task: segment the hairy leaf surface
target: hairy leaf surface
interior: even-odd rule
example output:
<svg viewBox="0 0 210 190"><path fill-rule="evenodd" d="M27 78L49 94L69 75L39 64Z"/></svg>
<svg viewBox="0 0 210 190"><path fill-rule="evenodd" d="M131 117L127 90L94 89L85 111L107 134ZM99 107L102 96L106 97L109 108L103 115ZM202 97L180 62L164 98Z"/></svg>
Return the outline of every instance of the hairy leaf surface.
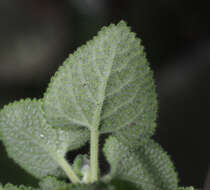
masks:
<svg viewBox="0 0 210 190"><path fill-rule="evenodd" d="M27 171L39 178L48 175L53 175L57 176L62 173L59 166L63 159L67 151L74 149L84 144L89 137L88 132L83 130L71 131L66 132L61 129L56 129L48 124L43 116L42 105L41 100L21 100L20 102L16 102L5 107L0 113L0 131L2 134L2 139L6 147L9 157L13 158L13 159Z"/></svg>
<svg viewBox="0 0 210 190"><path fill-rule="evenodd" d="M106 183L99 181L95 183L91 184L70 184L65 187L58 188L57 190L141 190L141 188L138 188L138 189L131 183L130 182L118 179L114 179L108 183Z"/></svg>
<svg viewBox="0 0 210 190"><path fill-rule="evenodd" d="M113 132L129 128L135 127L137 132L136 139L141 133L145 136L150 136L154 133L157 106L155 88L148 62L145 57L143 46L140 45L140 40L136 38L134 33L130 32L129 28L123 21L116 25L111 24L109 27L105 27L90 41L85 45L77 49L77 51L68 58L55 74L51 81L48 89L44 97L44 107L48 121L55 126L65 128L87 128L92 129L99 126L100 133ZM122 138L125 133L117 132ZM130 133L125 137L133 135Z"/></svg>
<svg viewBox="0 0 210 190"><path fill-rule="evenodd" d="M16 186L11 184L7 184L3 186L2 187L0 183L0 190L40 190L37 188L27 187L22 185L20 186Z"/></svg>
<svg viewBox="0 0 210 190"><path fill-rule="evenodd" d="M159 145L152 140L148 140L148 142L138 148L138 150L133 150L121 143L114 137L110 137L106 142L104 149L105 154L107 159L111 166L111 177L118 177L132 182L136 184L136 185L144 190L173 190L177 188L177 175L174 169L173 165L168 156L162 149Z"/></svg>
<svg viewBox="0 0 210 190"><path fill-rule="evenodd" d="M57 188L56 190L115 190L115 189L106 184L100 183L95 183L93 184L70 184L64 187Z"/></svg>
<svg viewBox="0 0 210 190"><path fill-rule="evenodd" d="M55 177L47 176L49 177L46 177L40 181L39 185L41 189L42 190L57 190L59 188L64 188L68 186L68 184L63 181L59 180Z"/></svg>

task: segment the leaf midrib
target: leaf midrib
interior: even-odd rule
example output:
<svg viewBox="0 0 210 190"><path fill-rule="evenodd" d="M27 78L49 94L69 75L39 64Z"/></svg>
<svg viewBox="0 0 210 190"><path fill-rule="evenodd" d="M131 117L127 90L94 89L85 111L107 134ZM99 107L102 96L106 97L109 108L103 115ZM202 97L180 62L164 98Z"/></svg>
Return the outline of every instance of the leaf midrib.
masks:
<svg viewBox="0 0 210 190"><path fill-rule="evenodd" d="M105 79L104 80L103 85L100 85L99 92L99 98L98 98L99 100L97 104L98 104L98 105L94 113L92 125L93 129L98 127L100 123L100 117L104 101L106 96L105 95L106 90L110 74L111 74L112 68L114 61L115 57L118 44L118 42L113 49L114 49L112 58L111 59L110 58L111 62L109 65L107 75ZM100 74L100 72L98 66L97 68ZM96 64L97 66L97 63Z"/></svg>

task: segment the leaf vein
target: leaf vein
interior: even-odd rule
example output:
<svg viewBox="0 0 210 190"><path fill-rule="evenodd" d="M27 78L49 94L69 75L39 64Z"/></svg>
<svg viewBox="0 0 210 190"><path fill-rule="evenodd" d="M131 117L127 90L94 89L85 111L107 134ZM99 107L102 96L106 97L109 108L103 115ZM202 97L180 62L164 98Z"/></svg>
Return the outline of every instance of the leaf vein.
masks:
<svg viewBox="0 0 210 190"><path fill-rule="evenodd" d="M138 93L141 88L138 88L137 92L130 98L128 99L129 100L124 102L120 105L115 107L115 109L114 109L110 112L104 115L101 119L102 120L106 119L117 112L118 110L124 106L125 106L132 102L136 97Z"/></svg>

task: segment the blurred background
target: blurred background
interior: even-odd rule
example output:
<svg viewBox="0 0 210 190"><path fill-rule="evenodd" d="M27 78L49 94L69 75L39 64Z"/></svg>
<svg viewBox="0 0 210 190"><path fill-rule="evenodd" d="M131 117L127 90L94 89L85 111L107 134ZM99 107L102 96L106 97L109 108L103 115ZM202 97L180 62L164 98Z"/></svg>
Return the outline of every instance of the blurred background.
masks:
<svg viewBox="0 0 210 190"><path fill-rule="evenodd" d="M180 185L192 185L196 187L203 187L208 171L210 159L209 143L210 135L209 125L210 115L210 25L209 21L210 15L208 1L199 1L163 0L157 1L149 0L51 0L0 0L0 108L12 101L28 97L40 98L45 90L50 78L68 55L73 52L76 48L94 36L101 27L112 23L118 23L121 19L125 20L143 41L148 59L154 72L157 88L159 103L158 126L155 138L165 149L171 157L179 174ZM36 185L37 181L25 172L11 160L7 156L2 144L0 144L0 182L5 183L10 182L15 184Z"/></svg>

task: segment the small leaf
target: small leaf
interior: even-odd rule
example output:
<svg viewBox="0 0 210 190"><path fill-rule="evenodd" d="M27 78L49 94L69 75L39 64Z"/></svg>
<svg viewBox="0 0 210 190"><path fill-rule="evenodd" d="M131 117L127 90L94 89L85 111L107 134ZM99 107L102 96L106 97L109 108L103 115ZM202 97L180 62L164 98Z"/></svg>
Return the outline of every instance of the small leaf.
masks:
<svg viewBox="0 0 210 190"><path fill-rule="evenodd" d="M83 182L87 182L88 181L90 176L89 177L90 171L90 161L87 154L83 155L79 154L75 159L72 166L74 171L78 177L79 175L80 179L81 177Z"/></svg>
<svg viewBox="0 0 210 190"><path fill-rule="evenodd" d="M55 129L48 124L44 118L42 108L42 104L41 100L32 100L29 99L25 100L21 100L20 102L16 102L5 107L0 113L0 131L2 134L2 139L8 153L9 157L13 158L13 159L27 171L32 174L38 178L48 175L53 175L58 176L64 173L60 170L59 165L63 160L66 152L73 149L79 147L85 143L89 137L88 131L84 131L79 130L75 131L70 131L66 132L61 129Z"/></svg>
<svg viewBox="0 0 210 190"><path fill-rule="evenodd" d="M122 131L133 127L137 128L135 138L139 139L139 135L150 136L154 133L157 105L155 87L152 73L149 68L149 65L145 57L143 46L140 45L140 41L130 30L122 20L118 25L111 25L103 28L94 39L80 48L66 60L53 77L47 90L44 96L44 107L47 119L53 126L64 128L88 128L91 130L99 126L99 133L106 133L120 131L117 135L130 137L131 142L133 138L131 133Z"/></svg>
<svg viewBox="0 0 210 190"><path fill-rule="evenodd" d="M0 185L0 190L38 190L40 189L30 187L22 186L24 185L18 186L16 186L11 184L7 184L5 185L4 186L4 187Z"/></svg>
<svg viewBox="0 0 210 190"><path fill-rule="evenodd" d="M63 188L67 186L68 184L63 181L58 180L56 177L53 177L49 176L47 177L46 177L40 181L42 182L39 183L39 185L41 189L42 190L55 190L59 188Z"/></svg>
<svg viewBox="0 0 210 190"><path fill-rule="evenodd" d="M143 190L173 190L177 188L177 175L175 171L172 163L168 156L162 149L159 145L152 140L148 140L148 142L141 146L135 151L126 146L122 143L120 143L116 137L109 137L105 144L104 151L107 159L111 166L111 171L110 176L124 179L134 183Z"/></svg>

